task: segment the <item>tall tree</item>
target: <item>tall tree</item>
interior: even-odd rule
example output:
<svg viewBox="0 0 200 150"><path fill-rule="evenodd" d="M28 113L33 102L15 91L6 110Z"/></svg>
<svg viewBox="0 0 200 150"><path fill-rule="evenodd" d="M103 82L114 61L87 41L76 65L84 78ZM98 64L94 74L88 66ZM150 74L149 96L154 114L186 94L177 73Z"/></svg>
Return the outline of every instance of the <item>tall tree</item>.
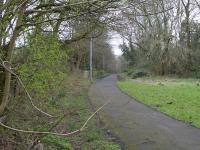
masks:
<svg viewBox="0 0 200 150"><path fill-rule="evenodd" d="M115 0L103 1L104 0L96 1L98 0L90 1L85 0L81 1L67 1L63 0L59 1L55 0L42 1L38 0L29 0L31 1L23 0L5 0L0 2L0 14L1 18L0 31L0 43L1 57L4 69L0 68L3 72L1 76L0 87L1 94L0 107L0 115L2 115L4 111L9 100L10 87L11 83L11 73L7 70L11 68L12 60L12 54L17 40L20 37L21 33L31 33L34 29L41 30L45 32L53 32L59 36L66 43L79 40L86 37L90 32L93 28L75 36L71 37L70 30L74 27L70 24L76 19L95 17L101 18L99 17L106 12L108 8L112 7Z"/></svg>

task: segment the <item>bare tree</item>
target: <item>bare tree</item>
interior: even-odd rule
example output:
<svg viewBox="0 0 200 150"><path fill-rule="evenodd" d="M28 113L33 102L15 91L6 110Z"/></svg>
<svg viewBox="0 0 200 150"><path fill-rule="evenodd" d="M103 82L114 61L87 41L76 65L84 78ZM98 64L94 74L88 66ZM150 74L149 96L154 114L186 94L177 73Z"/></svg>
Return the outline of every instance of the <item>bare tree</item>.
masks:
<svg viewBox="0 0 200 150"><path fill-rule="evenodd" d="M89 29L82 33L77 34L76 36L70 37L69 31L74 27L70 25L73 20L83 18L100 18L101 14L105 14L106 10L112 6L115 0L103 1L99 1L95 0L78 2L68 1L60 0L62 1L47 1L29 0L31 1L23 0L11 0L6 0L0 3L0 16L1 21L0 28L0 48L3 60L9 62L6 67L10 68L10 63L12 63L12 54L15 47L16 41L20 36L21 32L30 32L36 29L49 32L53 30L54 34L58 34L60 37L63 33L63 39L67 45L70 42L76 41L86 37L95 27L94 25ZM0 69L4 71L1 75L0 89L1 93L0 115L2 115L8 103L9 99L10 88L11 82L11 73L2 68ZM93 20L88 21L92 22Z"/></svg>

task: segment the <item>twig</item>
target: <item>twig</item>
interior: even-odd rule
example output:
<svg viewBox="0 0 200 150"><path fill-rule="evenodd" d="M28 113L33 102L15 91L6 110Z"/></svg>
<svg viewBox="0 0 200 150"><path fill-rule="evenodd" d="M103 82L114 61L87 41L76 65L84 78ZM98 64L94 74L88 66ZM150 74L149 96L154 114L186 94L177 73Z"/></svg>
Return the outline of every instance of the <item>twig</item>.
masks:
<svg viewBox="0 0 200 150"><path fill-rule="evenodd" d="M16 129L17 128L10 127L0 122L0 125L5 128L18 132L26 133L33 134L49 134L61 136L69 136L74 134L80 132L80 130L75 130L75 131L64 134L60 133L52 132L36 131L34 131L28 130L30 131L26 130Z"/></svg>
<svg viewBox="0 0 200 150"><path fill-rule="evenodd" d="M105 103L100 107L91 115L80 129L80 131L83 131L85 128L87 124L94 116L96 114L105 106L109 103L110 103L110 100Z"/></svg>
<svg viewBox="0 0 200 150"><path fill-rule="evenodd" d="M70 136L83 131L86 127L86 126L88 123L94 116L96 114L105 106L111 101L108 101L105 103L100 107L90 116L89 117L85 122L81 128L71 132L65 134L61 133L52 132L38 131L31 131L19 129L14 128L6 125L1 122L0 121L0 126L1 126L8 129L18 132L26 133L31 134L48 134L60 136Z"/></svg>

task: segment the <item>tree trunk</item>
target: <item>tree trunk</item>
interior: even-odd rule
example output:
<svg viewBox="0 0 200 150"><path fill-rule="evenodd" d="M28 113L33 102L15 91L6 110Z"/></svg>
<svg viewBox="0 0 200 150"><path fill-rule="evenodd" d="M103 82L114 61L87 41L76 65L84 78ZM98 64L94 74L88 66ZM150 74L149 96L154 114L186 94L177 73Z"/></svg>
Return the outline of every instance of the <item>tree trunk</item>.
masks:
<svg viewBox="0 0 200 150"><path fill-rule="evenodd" d="M190 18L189 5L188 8L186 10L186 27L187 41L187 48L190 49L191 49L191 34L190 27L189 16Z"/></svg>
<svg viewBox="0 0 200 150"><path fill-rule="evenodd" d="M5 74L2 67L0 67L0 104L3 96L3 90L5 82Z"/></svg>
<svg viewBox="0 0 200 150"><path fill-rule="evenodd" d="M2 91L3 93L0 106L0 116L2 116L7 105L9 101L10 94L11 80L11 73L5 69L4 68L5 77L5 81L1 81L4 83L3 91ZM19 12L17 23L16 21L16 27L13 33L13 35L8 45L8 47L4 49L6 53L5 56L5 60L10 63L11 63L12 53L13 50L15 46L15 42L17 38L19 35L20 31L19 27L22 23L23 19L23 9L20 14ZM6 67L10 68L10 66L7 62Z"/></svg>
<svg viewBox="0 0 200 150"><path fill-rule="evenodd" d="M186 37L187 41L186 42L187 46L186 44L188 51L188 55L187 57L188 61L186 66L186 70L188 74L191 70L192 63L191 52L191 38L190 23L190 0L187 0L187 3L184 2L184 0L181 0L185 10L186 19L185 17L186 23L186 30L185 28L186 32Z"/></svg>
<svg viewBox="0 0 200 150"><path fill-rule="evenodd" d="M9 100L10 90L11 76L11 74L7 71L6 70L5 76L5 80L3 92L3 95L0 107L0 117L2 115L7 105Z"/></svg>

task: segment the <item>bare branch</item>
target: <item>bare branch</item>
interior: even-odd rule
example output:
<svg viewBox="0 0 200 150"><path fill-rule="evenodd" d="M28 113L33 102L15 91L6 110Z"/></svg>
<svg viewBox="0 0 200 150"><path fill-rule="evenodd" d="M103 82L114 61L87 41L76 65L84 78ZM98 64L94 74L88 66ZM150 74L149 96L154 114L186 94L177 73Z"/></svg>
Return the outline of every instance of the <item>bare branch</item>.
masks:
<svg viewBox="0 0 200 150"><path fill-rule="evenodd" d="M97 113L105 106L109 103L111 102L109 101L108 101L105 103L94 112L87 120L80 129L80 131L83 131L88 123L94 116L96 113Z"/></svg>
<svg viewBox="0 0 200 150"><path fill-rule="evenodd" d="M101 110L109 103L111 102L109 101L106 102L100 107L90 116L88 118L85 122L81 127L80 129L75 130L71 132L65 133L64 134L62 133L51 132L39 131L31 131L19 129L14 128L6 125L1 122L0 121L0 126L1 126L8 129L13 131L25 133L32 134L48 134L60 136L70 136L81 132L84 131L89 121Z"/></svg>
<svg viewBox="0 0 200 150"><path fill-rule="evenodd" d="M200 3L196 0L195 1L196 3L200 10Z"/></svg>
<svg viewBox="0 0 200 150"><path fill-rule="evenodd" d="M175 7L171 7L169 8L158 12L152 13L147 12L147 14L132 14L135 16L139 16L137 17L142 16L151 16L156 15L169 11L173 9ZM123 11L124 14L133 15L129 13L128 13Z"/></svg>
<svg viewBox="0 0 200 150"><path fill-rule="evenodd" d="M43 111L36 106L33 102L33 100L31 96L23 83L19 76L10 69L12 68L8 68L5 63L9 63L10 62L2 61L1 57L0 59L2 62L0 64L3 68L9 72L16 77L19 82L25 91L25 92L27 95L30 101L32 106L37 110L43 114L49 117L55 117Z"/></svg>

